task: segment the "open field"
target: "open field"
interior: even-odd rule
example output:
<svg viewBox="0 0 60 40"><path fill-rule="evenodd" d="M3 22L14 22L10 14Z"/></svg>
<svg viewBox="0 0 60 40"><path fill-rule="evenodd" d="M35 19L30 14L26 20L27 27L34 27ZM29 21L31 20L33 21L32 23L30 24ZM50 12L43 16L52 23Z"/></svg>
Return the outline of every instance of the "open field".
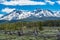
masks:
<svg viewBox="0 0 60 40"><path fill-rule="evenodd" d="M56 40L57 39L57 35L59 31L58 30L60 27L44 27L43 26L44 30L37 33L38 34L34 33L29 34L31 33L30 32L26 33L23 33L25 34L20 36L17 34L5 34L5 33L0 31L0 40ZM25 31L25 30L24 29L24 31Z"/></svg>
<svg viewBox="0 0 60 40"><path fill-rule="evenodd" d="M52 38L47 38L35 36L22 36L10 35L4 35L0 34L0 40L46 40L44 39L49 40L53 40L57 39L53 37L54 38L50 37Z"/></svg>

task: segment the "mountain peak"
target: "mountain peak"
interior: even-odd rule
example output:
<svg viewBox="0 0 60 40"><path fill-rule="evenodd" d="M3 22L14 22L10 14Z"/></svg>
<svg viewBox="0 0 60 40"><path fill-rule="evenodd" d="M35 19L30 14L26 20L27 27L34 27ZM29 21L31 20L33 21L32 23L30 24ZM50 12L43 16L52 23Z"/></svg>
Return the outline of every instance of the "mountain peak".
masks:
<svg viewBox="0 0 60 40"><path fill-rule="evenodd" d="M20 10L14 10L8 14L4 15L0 18L0 20L17 20L30 18L34 19L35 18L40 18L49 17L47 18L52 17L60 17L60 12L54 12L50 10L37 9L36 9L32 11Z"/></svg>

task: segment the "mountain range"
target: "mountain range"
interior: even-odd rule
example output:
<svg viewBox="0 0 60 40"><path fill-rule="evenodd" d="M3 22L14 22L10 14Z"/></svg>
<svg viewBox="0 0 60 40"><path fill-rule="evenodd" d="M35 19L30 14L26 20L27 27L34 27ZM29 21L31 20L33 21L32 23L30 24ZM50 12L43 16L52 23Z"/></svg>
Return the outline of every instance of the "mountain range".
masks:
<svg viewBox="0 0 60 40"><path fill-rule="evenodd" d="M32 21L45 20L60 20L60 11L56 11L46 10L41 9L37 9L32 11L18 10L14 10L11 12L7 14L0 17L0 21L4 20L5 21L18 21L16 20L23 21Z"/></svg>

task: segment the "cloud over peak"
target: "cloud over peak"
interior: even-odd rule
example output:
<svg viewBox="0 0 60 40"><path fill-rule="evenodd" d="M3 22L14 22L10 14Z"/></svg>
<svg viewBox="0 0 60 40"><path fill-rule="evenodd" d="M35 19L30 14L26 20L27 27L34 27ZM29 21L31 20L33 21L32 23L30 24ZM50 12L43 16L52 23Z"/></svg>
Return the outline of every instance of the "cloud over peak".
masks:
<svg viewBox="0 0 60 40"><path fill-rule="evenodd" d="M2 9L2 12L10 13L11 12L16 9L14 8L12 9L7 7L7 8Z"/></svg>

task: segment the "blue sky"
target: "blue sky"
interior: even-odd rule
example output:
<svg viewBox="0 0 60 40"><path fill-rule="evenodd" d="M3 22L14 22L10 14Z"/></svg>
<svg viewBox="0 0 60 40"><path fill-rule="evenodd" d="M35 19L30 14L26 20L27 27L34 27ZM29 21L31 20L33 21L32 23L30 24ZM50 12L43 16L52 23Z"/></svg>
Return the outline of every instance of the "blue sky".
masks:
<svg viewBox="0 0 60 40"><path fill-rule="evenodd" d="M6 14L14 10L27 10L31 11L36 9L37 8L44 9L48 9L54 11L60 11L60 0L0 0L0 14Z"/></svg>

